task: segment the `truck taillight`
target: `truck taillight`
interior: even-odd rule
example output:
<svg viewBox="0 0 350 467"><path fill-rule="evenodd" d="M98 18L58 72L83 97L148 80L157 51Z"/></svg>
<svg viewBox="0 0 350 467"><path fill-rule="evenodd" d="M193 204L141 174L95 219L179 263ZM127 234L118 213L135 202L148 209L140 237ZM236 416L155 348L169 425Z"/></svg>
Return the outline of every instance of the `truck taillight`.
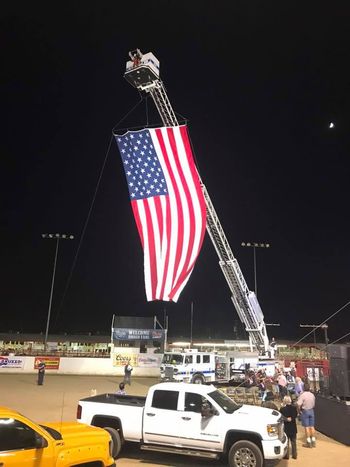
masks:
<svg viewBox="0 0 350 467"><path fill-rule="evenodd" d="M78 420L81 419L82 411L82 407L79 405L78 404L76 417Z"/></svg>

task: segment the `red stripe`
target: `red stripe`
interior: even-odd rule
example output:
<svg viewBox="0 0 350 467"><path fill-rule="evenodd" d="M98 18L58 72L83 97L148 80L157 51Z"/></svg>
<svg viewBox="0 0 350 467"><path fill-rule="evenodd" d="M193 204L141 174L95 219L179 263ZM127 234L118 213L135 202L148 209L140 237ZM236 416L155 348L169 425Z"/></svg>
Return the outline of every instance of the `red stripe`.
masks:
<svg viewBox="0 0 350 467"><path fill-rule="evenodd" d="M132 202L131 200L131 204L134 215L134 217L137 227L141 242L143 249L144 247L144 240L143 235L142 226L140 218L137 204L138 202L133 200Z"/></svg>
<svg viewBox="0 0 350 467"><path fill-rule="evenodd" d="M157 275L157 266L155 250L154 235L154 228L150 211L150 210L147 198L143 202L145 211L146 221L146 225L148 238L149 258L149 262L151 286L152 300L156 299Z"/></svg>
<svg viewBox="0 0 350 467"><path fill-rule="evenodd" d="M161 203L160 198L160 196L156 196L152 199L154 200L155 208L157 214L158 222L158 226L160 239L160 243L162 244L163 230L163 212Z"/></svg>
<svg viewBox="0 0 350 467"><path fill-rule="evenodd" d="M199 176L196 168L190 143L189 139L188 134L187 126L181 126L180 129L181 134L188 160L189 165L197 194L197 197L199 201L200 207L202 214L202 218L201 237L198 248L198 254L200 250L204 239L206 225L206 205L205 200L202 189L200 185Z"/></svg>
<svg viewBox="0 0 350 467"><path fill-rule="evenodd" d="M166 299L169 297L164 297L164 290L167 276L168 272L169 260L170 249L169 244L168 244L166 252L166 257L163 272L164 270L162 284L160 292L160 299ZM168 240L169 241L170 241L171 233L171 220L170 205L170 201L169 196L165 196L166 204L166 230L165 234Z"/></svg>

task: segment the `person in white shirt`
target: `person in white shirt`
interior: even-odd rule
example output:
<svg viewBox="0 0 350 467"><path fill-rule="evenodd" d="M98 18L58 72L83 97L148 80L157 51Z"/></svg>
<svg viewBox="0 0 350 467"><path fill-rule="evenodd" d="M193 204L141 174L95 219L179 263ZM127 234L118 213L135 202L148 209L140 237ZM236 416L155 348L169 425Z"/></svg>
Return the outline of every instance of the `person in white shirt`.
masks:
<svg viewBox="0 0 350 467"><path fill-rule="evenodd" d="M304 391L299 397L297 401L297 405L301 416L301 422L303 427L305 428L306 442L303 446L309 448L316 447L315 430L314 426L315 424L314 408L315 406L315 398L314 394L310 390L309 384L304 383Z"/></svg>

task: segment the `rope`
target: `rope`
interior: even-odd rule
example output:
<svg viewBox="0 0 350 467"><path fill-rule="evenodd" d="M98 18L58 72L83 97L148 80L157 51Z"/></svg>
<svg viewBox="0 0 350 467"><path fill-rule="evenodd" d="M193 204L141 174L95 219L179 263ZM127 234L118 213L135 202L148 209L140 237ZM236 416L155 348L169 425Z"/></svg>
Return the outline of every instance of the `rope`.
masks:
<svg viewBox="0 0 350 467"><path fill-rule="evenodd" d="M348 333L344 335L338 339L334 341L327 345L331 345L336 343L346 337L350 335L350 332L348 332Z"/></svg>
<svg viewBox="0 0 350 467"><path fill-rule="evenodd" d="M113 128L112 133L104 159L95 188L92 200L90 206L82 231L79 242L73 261L68 277L59 307L55 317L54 326L56 326L65 299L71 282L72 277L77 261L78 257L84 238L87 227L89 222L96 198L100 184L104 171L108 157L114 137L114 131L127 116L141 103L144 98L142 97L139 102L137 102L133 108L125 114Z"/></svg>
<svg viewBox="0 0 350 467"><path fill-rule="evenodd" d="M336 340L329 343L320 349L320 350L324 351L322 350L327 350L328 346L329 346L338 342L344 338L350 335L350 332L348 332L348 333L337 339Z"/></svg>
<svg viewBox="0 0 350 467"><path fill-rule="evenodd" d="M200 172L199 165L196 154L193 143L192 142L191 135L190 137L190 133L188 130L188 135L193 156L196 167L200 178L201 183L202 182L202 178ZM187 119L186 122L187 124Z"/></svg>
<svg viewBox="0 0 350 467"><path fill-rule="evenodd" d="M183 116L179 113L174 111L174 112L176 116L180 116L182 121L187 125L187 124L189 120L185 117Z"/></svg>
<svg viewBox="0 0 350 467"><path fill-rule="evenodd" d="M117 129L121 122L125 120L127 116L133 112L136 108L145 98L140 96L141 97L140 101L138 101L132 109L123 116L120 120L112 129L112 133L115 137L115 135L114 131Z"/></svg>
<svg viewBox="0 0 350 467"><path fill-rule="evenodd" d="M147 126L148 128L149 122L148 106L148 95L145 100L146 114L146 118Z"/></svg>
<svg viewBox="0 0 350 467"><path fill-rule="evenodd" d="M56 316L54 326L56 326L58 318L60 314L71 280L77 261L80 250L85 234L91 215L96 198L99 187L107 160L114 137L111 135L108 147L100 172L98 179L88 213L84 224L77 249L73 261L63 294Z"/></svg>

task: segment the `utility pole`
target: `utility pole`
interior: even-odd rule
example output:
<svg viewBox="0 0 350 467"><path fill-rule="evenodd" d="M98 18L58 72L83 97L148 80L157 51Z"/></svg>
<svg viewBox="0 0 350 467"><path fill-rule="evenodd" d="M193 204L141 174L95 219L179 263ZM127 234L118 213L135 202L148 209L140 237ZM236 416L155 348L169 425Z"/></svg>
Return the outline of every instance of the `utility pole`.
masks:
<svg viewBox="0 0 350 467"><path fill-rule="evenodd" d="M320 326L321 325L309 324L301 324L298 326L306 328L313 328L314 344L316 347L316 334L315 332L317 328L325 329L324 330L325 334L325 338L326 346L328 343L328 337L327 332L328 326L327 324Z"/></svg>
<svg viewBox="0 0 350 467"><path fill-rule="evenodd" d="M254 288L256 297L258 296L257 291L257 276L256 257L256 248L269 248L271 245L268 243L248 242L242 242L241 245L243 247L252 247L253 249L254 270Z"/></svg>
<svg viewBox="0 0 350 467"><path fill-rule="evenodd" d="M55 278L56 269L58 253L59 245L59 240L74 240L74 235L55 233L57 234L42 234L42 239L51 239L56 240L56 245L54 263L51 285L49 304L48 311L46 328L44 342L44 351L47 352L47 344L49 327L51 312L53 294Z"/></svg>

